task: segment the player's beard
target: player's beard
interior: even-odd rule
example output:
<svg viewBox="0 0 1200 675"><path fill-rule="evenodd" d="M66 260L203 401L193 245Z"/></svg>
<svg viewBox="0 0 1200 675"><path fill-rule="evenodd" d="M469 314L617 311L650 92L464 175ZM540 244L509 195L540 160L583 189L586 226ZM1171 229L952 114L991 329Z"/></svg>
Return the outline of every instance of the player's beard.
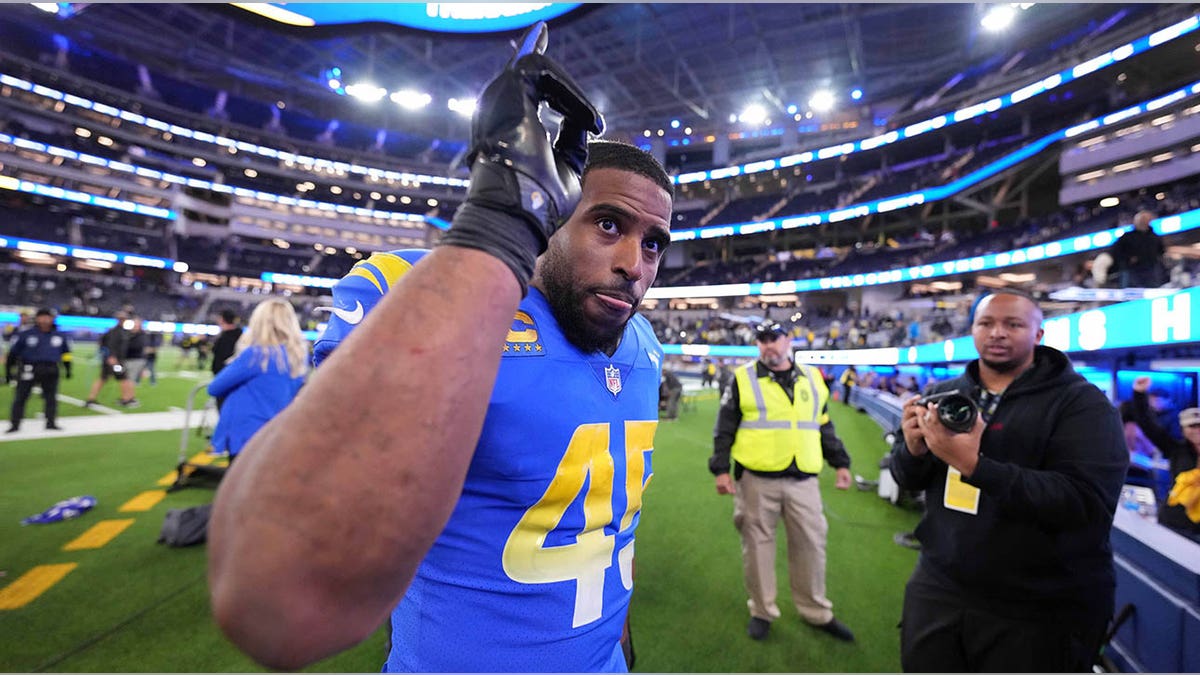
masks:
<svg viewBox="0 0 1200 675"><path fill-rule="evenodd" d="M539 269L540 287L544 292L565 338L584 353L601 351L611 356L619 345L628 318L618 324L609 325L599 324L589 319L584 309L584 303L590 293L572 273L567 257L552 244L543 256Z"/></svg>

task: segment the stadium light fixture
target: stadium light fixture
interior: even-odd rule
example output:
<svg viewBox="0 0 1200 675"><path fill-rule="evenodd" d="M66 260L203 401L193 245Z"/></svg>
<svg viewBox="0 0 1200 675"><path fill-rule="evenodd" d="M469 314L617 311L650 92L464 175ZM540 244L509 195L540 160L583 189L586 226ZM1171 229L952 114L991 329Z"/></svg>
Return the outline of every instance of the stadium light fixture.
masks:
<svg viewBox="0 0 1200 675"><path fill-rule="evenodd" d="M992 32L998 32L1002 31L1012 24L1016 15L1016 11L1012 5L1006 4L994 6L988 9L980 21L980 25L986 30Z"/></svg>
<svg viewBox="0 0 1200 675"><path fill-rule="evenodd" d="M741 114L736 117L736 120L746 124L754 125L763 124L767 118L767 111L761 104L750 104L743 110Z"/></svg>
<svg viewBox="0 0 1200 675"><path fill-rule="evenodd" d="M450 98L447 104L448 109L465 117L470 117L476 109L476 99L472 98Z"/></svg>
<svg viewBox="0 0 1200 675"><path fill-rule="evenodd" d="M424 108L430 104L432 100L432 96L426 93L406 89L395 92L390 95L390 100L404 108L410 110L418 110Z"/></svg>
<svg viewBox="0 0 1200 675"><path fill-rule="evenodd" d="M1120 202L1119 198L1114 196L1102 199L1099 203L1100 206L1104 208L1109 208L1117 206Z"/></svg>
<svg viewBox="0 0 1200 675"><path fill-rule="evenodd" d="M798 106L794 105L789 105L786 109L787 113L793 115L797 114L798 110Z"/></svg>
<svg viewBox="0 0 1200 675"><path fill-rule="evenodd" d="M386 89L370 83L360 82L345 87L346 94L363 101L372 103L381 100L387 93Z"/></svg>
<svg viewBox="0 0 1200 675"><path fill-rule="evenodd" d="M828 90L819 90L812 95L808 102L809 107L818 112L826 112L834 108L835 100L833 93Z"/></svg>
<svg viewBox="0 0 1200 675"><path fill-rule="evenodd" d="M856 101L862 99L863 93L861 89L856 88L851 91L850 95L852 99Z"/></svg>
<svg viewBox="0 0 1200 675"><path fill-rule="evenodd" d="M670 124L671 128L674 129L678 129L680 126L680 121L677 119L673 119Z"/></svg>
<svg viewBox="0 0 1200 675"><path fill-rule="evenodd" d="M56 14L58 11L58 7L57 3L33 2L35 3L29 3L34 7L47 13Z"/></svg>

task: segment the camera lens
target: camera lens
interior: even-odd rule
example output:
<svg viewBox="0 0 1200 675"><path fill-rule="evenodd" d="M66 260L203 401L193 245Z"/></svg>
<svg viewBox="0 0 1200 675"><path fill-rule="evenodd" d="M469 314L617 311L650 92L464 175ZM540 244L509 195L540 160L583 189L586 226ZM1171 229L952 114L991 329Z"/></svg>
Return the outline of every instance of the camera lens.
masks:
<svg viewBox="0 0 1200 675"><path fill-rule="evenodd" d="M938 403L938 412L940 420L948 429L961 433L969 431L974 423L976 412L976 407L973 401L969 398L960 394L956 394L947 397Z"/></svg>

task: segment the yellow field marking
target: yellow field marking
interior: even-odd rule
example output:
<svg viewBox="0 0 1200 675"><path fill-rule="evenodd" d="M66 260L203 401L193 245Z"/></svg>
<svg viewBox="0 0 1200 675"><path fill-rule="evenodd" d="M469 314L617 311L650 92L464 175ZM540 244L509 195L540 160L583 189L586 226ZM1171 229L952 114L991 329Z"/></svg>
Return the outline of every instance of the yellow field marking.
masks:
<svg viewBox="0 0 1200 675"><path fill-rule="evenodd" d="M152 508L165 498L166 494L166 490L150 490L142 493L128 501L119 508L119 512L142 511L146 511Z"/></svg>
<svg viewBox="0 0 1200 675"><path fill-rule="evenodd" d="M100 521L78 537L64 546L62 551L71 551L89 549L97 549L104 546L135 522L134 519L122 519L118 520L108 520Z"/></svg>
<svg viewBox="0 0 1200 675"><path fill-rule="evenodd" d="M65 563L61 564L41 565L34 567L0 591L0 610L8 610L21 608L39 596L77 567L77 563Z"/></svg>
<svg viewBox="0 0 1200 675"><path fill-rule="evenodd" d="M211 455L206 451L201 451L189 459L188 463L196 465L207 465L212 463L216 458L215 456Z"/></svg>
<svg viewBox="0 0 1200 675"><path fill-rule="evenodd" d="M228 466L223 456L210 454L206 451L201 451L186 461L184 468L184 476L192 474L195 470L197 466ZM177 480L178 474L177 470L172 470L157 481L155 485L162 486L170 486Z"/></svg>

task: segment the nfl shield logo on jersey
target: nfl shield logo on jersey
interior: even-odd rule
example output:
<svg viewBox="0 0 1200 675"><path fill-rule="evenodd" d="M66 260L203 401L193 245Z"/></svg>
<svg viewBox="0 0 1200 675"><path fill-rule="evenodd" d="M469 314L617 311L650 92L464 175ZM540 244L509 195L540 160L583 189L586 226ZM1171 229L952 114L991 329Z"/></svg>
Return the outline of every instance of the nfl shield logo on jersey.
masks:
<svg viewBox="0 0 1200 675"><path fill-rule="evenodd" d="M605 368L605 381L608 390L615 396L621 391L622 387L619 369L611 365Z"/></svg>

